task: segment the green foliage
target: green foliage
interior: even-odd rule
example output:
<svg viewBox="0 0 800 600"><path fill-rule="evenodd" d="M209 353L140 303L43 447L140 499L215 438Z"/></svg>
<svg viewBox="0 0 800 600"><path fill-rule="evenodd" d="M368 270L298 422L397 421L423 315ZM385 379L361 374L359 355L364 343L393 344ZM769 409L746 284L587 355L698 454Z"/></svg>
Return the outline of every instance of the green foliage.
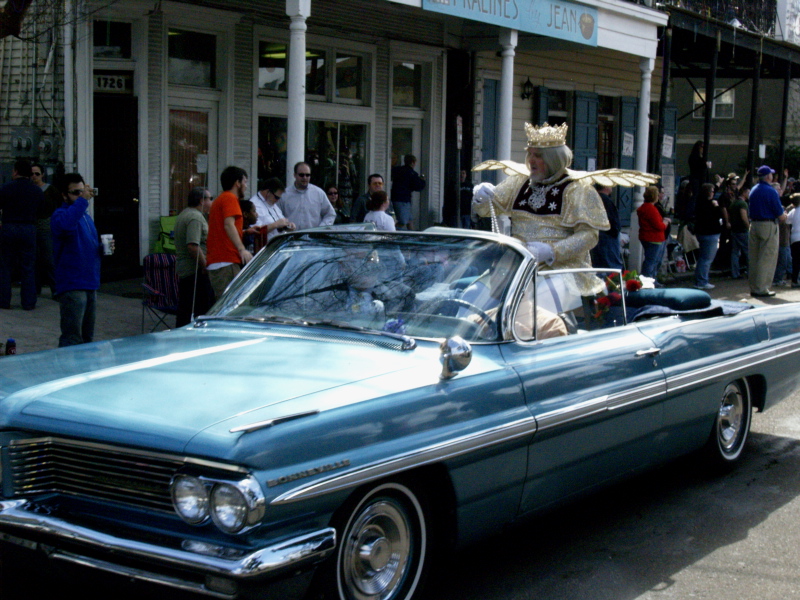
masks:
<svg viewBox="0 0 800 600"><path fill-rule="evenodd" d="M784 168L789 169L789 177L800 178L800 146L786 146L784 154ZM755 167L756 169L763 164L768 165L777 171L779 168L779 147L771 145L766 147L766 159L761 159L756 156ZM747 168L746 159L739 164L739 174L743 174ZM783 179L783 173L779 173L781 180Z"/></svg>

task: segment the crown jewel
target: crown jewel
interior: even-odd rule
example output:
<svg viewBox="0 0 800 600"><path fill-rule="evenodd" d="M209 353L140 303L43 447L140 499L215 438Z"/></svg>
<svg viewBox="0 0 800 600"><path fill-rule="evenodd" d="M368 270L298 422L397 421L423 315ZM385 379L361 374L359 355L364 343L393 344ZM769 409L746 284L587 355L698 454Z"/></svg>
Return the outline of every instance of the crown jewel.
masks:
<svg viewBox="0 0 800 600"><path fill-rule="evenodd" d="M525 122L525 128L528 142L527 147L539 148L556 147L566 145L566 136L568 127L566 123L558 126L551 126L545 122L540 128Z"/></svg>

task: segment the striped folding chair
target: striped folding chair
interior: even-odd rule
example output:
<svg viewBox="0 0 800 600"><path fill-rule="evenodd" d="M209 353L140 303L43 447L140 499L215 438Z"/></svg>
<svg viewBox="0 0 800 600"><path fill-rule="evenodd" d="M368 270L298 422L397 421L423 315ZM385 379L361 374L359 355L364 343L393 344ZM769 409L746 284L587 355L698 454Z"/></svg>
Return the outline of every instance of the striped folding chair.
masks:
<svg viewBox="0 0 800 600"><path fill-rule="evenodd" d="M145 315L149 316L152 327L149 332L155 331L160 325L167 329L171 329L166 321L167 315L176 315L178 304L178 279L176 271L176 258L174 254L158 253L144 256L144 273L142 311L142 332L145 332Z"/></svg>

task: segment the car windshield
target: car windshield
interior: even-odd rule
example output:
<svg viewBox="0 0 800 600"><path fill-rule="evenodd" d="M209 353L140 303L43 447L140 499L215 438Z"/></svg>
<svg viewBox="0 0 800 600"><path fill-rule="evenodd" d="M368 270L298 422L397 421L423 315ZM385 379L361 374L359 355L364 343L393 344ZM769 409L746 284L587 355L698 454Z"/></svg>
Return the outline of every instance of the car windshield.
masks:
<svg viewBox="0 0 800 600"><path fill-rule="evenodd" d="M470 341L487 341L500 339L498 319L513 280L524 258L512 247L473 237L396 234L308 232L288 236L267 247L234 283L209 317L375 330L426 338L437 338L459 335Z"/></svg>

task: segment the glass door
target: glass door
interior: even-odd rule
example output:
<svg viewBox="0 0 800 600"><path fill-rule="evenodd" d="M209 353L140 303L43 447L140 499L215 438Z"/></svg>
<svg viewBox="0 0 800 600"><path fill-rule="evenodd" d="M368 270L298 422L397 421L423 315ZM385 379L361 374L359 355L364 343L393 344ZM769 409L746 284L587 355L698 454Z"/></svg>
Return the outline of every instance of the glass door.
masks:
<svg viewBox="0 0 800 600"><path fill-rule="evenodd" d="M405 156L412 155L417 159L415 169L421 176L426 173L426 159L420 156L421 144L422 121L411 119L393 119L391 150L391 168L393 174L395 169L404 165ZM420 210L421 192L413 192L411 205L412 213L412 222L418 230L425 227L429 224L420 222L420 214L427 214L427 210ZM387 187L391 191L391 180Z"/></svg>
<svg viewBox="0 0 800 600"><path fill-rule="evenodd" d="M171 106L169 112L169 215L177 214L185 208L189 192L193 187L200 186L209 188L214 196L220 193L216 160L216 107L203 108Z"/></svg>

